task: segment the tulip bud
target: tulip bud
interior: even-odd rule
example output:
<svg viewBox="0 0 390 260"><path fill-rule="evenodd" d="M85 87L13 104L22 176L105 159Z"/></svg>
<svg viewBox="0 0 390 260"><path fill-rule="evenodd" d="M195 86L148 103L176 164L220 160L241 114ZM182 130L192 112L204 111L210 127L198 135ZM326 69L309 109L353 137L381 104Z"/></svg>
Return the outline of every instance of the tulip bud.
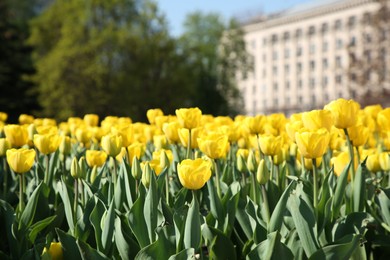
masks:
<svg viewBox="0 0 390 260"><path fill-rule="evenodd" d="M38 133L34 124L30 124L27 128L28 132L28 138L29 140L33 140L34 136L34 135Z"/></svg>
<svg viewBox="0 0 390 260"><path fill-rule="evenodd" d="M160 154L160 165L161 169L164 169L165 167L169 168L170 164L169 158L168 157L165 151L162 151Z"/></svg>
<svg viewBox="0 0 390 260"><path fill-rule="evenodd" d="M242 155L239 155L237 158L237 168L239 171L240 172L245 172L247 169L245 162L245 161Z"/></svg>
<svg viewBox="0 0 390 260"><path fill-rule="evenodd" d="M79 166L79 177L83 179L85 179L87 171L87 166L86 161L84 156L82 156L79 160L78 164Z"/></svg>
<svg viewBox="0 0 390 260"><path fill-rule="evenodd" d="M379 160L381 168L384 171L389 171L390 169L390 158L388 153L387 152L383 152L379 154Z"/></svg>
<svg viewBox="0 0 390 260"><path fill-rule="evenodd" d="M149 164L149 162L146 162L143 168L143 171L141 180L143 185L147 188L149 188L151 175L152 175L152 170Z"/></svg>
<svg viewBox="0 0 390 260"><path fill-rule="evenodd" d="M63 136L61 140L61 142L59 148L61 154L65 155L69 155L71 152L71 141L69 136Z"/></svg>
<svg viewBox="0 0 390 260"><path fill-rule="evenodd" d="M249 153L247 161L247 169L251 172L255 172L257 169L257 164L254 152L251 150Z"/></svg>
<svg viewBox="0 0 390 260"><path fill-rule="evenodd" d="M80 173L79 165L76 157L75 156L72 160L71 167L71 175L74 179L78 179L80 177L79 173Z"/></svg>
<svg viewBox="0 0 390 260"><path fill-rule="evenodd" d="M195 159L202 158L202 153L201 155L200 151L196 150L194 154L194 157Z"/></svg>
<svg viewBox="0 0 390 260"><path fill-rule="evenodd" d="M93 166L90 177L90 181L92 184L95 180L97 176L97 166Z"/></svg>
<svg viewBox="0 0 390 260"><path fill-rule="evenodd" d="M270 176L270 175L269 171L267 167L264 159L261 159L259 165L257 169L257 172L256 177L259 184L264 184L269 180Z"/></svg>
<svg viewBox="0 0 390 260"><path fill-rule="evenodd" d="M4 138L0 138L0 157L2 157L6 155L6 151L11 148L11 146L8 140Z"/></svg>
<svg viewBox="0 0 390 260"><path fill-rule="evenodd" d="M140 167L140 162L136 156L134 156L132 163L131 173L134 178L134 179L139 180L141 178L142 174L141 165Z"/></svg>

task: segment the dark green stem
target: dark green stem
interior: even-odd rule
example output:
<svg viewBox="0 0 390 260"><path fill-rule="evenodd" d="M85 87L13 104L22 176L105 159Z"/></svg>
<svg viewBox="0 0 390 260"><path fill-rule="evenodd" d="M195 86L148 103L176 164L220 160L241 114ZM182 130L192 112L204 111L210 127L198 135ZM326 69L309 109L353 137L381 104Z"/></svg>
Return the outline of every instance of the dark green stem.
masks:
<svg viewBox="0 0 390 260"><path fill-rule="evenodd" d="M312 159L313 171L313 203L315 211L316 211L318 202L318 180L316 164L316 158Z"/></svg>
<svg viewBox="0 0 390 260"><path fill-rule="evenodd" d="M74 213L74 224L78 223L77 222L77 214L78 198L78 188L79 184L78 183L78 179L75 179L74 184L74 188L75 192L74 201L73 209Z"/></svg>
<svg viewBox="0 0 390 260"><path fill-rule="evenodd" d="M21 214L24 210L25 205L24 204L24 174L19 174L19 182L20 180L19 187L19 210Z"/></svg>
<svg viewBox="0 0 390 260"><path fill-rule="evenodd" d="M166 190L166 202L168 206L169 204L169 169L168 167L166 174L166 184L165 182Z"/></svg>
<svg viewBox="0 0 390 260"><path fill-rule="evenodd" d="M351 184L353 184L354 180L355 171L354 160L354 155L352 143L349 137L349 135L347 129L344 129L344 132L346 136L348 148L350 156L351 164L352 167L350 168L351 172ZM353 188L353 185L352 186Z"/></svg>
<svg viewBox="0 0 390 260"><path fill-rule="evenodd" d="M251 179L252 193L253 199L255 204L258 205L258 201L257 196L258 198L257 194L256 183L257 180L256 179L255 173L251 173L253 172L249 173L251 174L251 177L252 181Z"/></svg>
<svg viewBox="0 0 390 260"><path fill-rule="evenodd" d="M264 206L266 217L266 223L269 223L270 221L270 213L268 199L266 191L265 185L260 185L261 187L263 200Z"/></svg>
<svg viewBox="0 0 390 260"><path fill-rule="evenodd" d="M192 159L191 150L191 129L189 129L188 141L187 148L186 158L188 159Z"/></svg>
<svg viewBox="0 0 390 260"><path fill-rule="evenodd" d="M221 199L220 181L219 171L218 166L215 159L213 161L214 165L216 180L216 185L218 197Z"/></svg>
<svg viewBox="0 0 390 260"><path fill-rule="evenodd" d="M48 184L49 180L49 155L45 155L45 166L46 166L44 179L44 183L47 184Z"/></svg>
<svg viewBox="0 0 390 260"><path fill-rule="evenodd" d="M6 202L6 197L8 189L8 165L6 159L6 157L1 158L3 159L3 173L4 177L3 182L3 198Z"/></svg>

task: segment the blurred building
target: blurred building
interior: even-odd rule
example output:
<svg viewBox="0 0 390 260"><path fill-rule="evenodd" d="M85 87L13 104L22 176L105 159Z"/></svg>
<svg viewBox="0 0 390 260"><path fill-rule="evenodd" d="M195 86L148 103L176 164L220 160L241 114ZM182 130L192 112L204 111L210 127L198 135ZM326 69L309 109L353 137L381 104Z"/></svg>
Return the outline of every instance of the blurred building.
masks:
<svg viewBox="0 0 390 260"><path fill-rule="evenodd" d="M349 86L349 78L348 74L350 59L349 51L351 47L358 53L364 53L365 45L370 43L370 32L364 33L364 20L370 18L370 14L377 11L379 7L378 1L368 0L316 0L309 4L304 4L277 14L261 16L246 22L242 25L245 32L245 39L248 50L254 57L254 72L248 75L247 79L239 81L239 86L245 101L245 109L248 114L283 112L289 114L300 111L321 108L332 100L339 98L353 98L356 93Z"/></svg>

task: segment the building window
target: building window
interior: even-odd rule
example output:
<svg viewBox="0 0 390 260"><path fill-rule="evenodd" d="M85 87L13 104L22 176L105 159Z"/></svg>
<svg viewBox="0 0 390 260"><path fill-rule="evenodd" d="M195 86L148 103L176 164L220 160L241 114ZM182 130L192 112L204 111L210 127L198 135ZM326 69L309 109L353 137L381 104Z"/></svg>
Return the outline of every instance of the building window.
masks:
<svg viewBox="0 0 390 260"><path fill-rule="evenodd" d="M342 61L340 56L337 56L335 60L336 66L338 68L342 67Z"/></svg>
<svg viewBox="0 0 390 260"><path fill-rule="evenodd" d="M271 40L273 44L277 42L278 38L277 40L277 35L275 34L273 34Z"/></svg>
<svg viewBox="0 0 390 260"><path fill-rule="evenodd" d="M309 84L310 88L314 88L315 86L315 78L310 78L309 80Z"/></svg>
<svg viewBox="0 0 390 260"><path fill-rule="evenodd" d="M298 96L298 101L301 105L303 101L303 100L302 96Z"/></svg>
<svg viewBox="0 0 390 260"><path fill-rule="evenodd" d="M301 38L302 36L302 29L297 29L295 35L297 39Z"/></svg>
<svg viewBox="0 0 390 260"><path fill-rule="evenodd" d="M335 21L335 27L334 25L335 30L341 30L342 27L342 23L340 19L339 19Z"/></svg>
<svg viewBox="0 0 390 260"><path fill-rule="evenodd" d="M299 74L302 70L302 65L299 61L297 64L297 71Z"/></svg>
<svg viewBox="0 0 390 260"><path fill-rule="evenodd" d="M313 61L310 61L310 69L312 72L315 68L315 61L311 60Z"/></svg>
<svg viewBox="0 0 390 260"><path fill-rule="evenodd" d="M367 50L364 52L364 56L366 57L367 62L370 62L371 60L371 51Z"/></svg>
<svg viewBox="0 0 390 260"><path fill-rule="evenodd" d="M315 52L315 44L314 43L310 45L310 54L314 54Z"/></svg>
<svg viewBox="0 0 390 260"><path fill-rule="evenodd" d="M311 97L312 101L312 105L315 105L316 101L316 97L313 93Z"/></svg>
<svg viewBox="0 0 390 260"><path fill-rule="evenodd" d="M276 91L278 90L278 85L279 84L275 83L273 85L273 90Z"/></svg>
<svg viewBox="0 0 390 260"><path fill-rule="evenodd" d="M263 106L264 108L267 107L267 100L265 99L263 99Z"/></svg>
<svg viewBox="0 0 390 260"><path fill-rule="evenodd" d="M266 69L263 69L262 73L264 78L265 76L266 78Z"/></svg>
<svg viewBox="0 0 390 260"><path fill-rule="evenodd" d="M329 27L327 23L323 23L321 27L321 32L324 33L328 32L328 28L329 30L328 26Z"/></svg>
<svg viewBox="0 0 390 260"><path fill-rule="evenodd" d="M348 21L348 25L350 28L354 28L356 24L356 17L354 16L350 16L352 17L349 17Z"/></svg>
<svg viewBox="0 0 390 260"><path fill-rule="evenodd" d="M277 75L277 67L275 66L274 65L272 71L273 69L273 75Z"/></svg>
<svg viewBox="0 0 390 260"><path fill-rule="evenodd" d="M314 26L310 26L308 31L308 35L311 36L313 36L315 33L315 27Z"/></svg>
<svg viewBox="0 0 390 260"><path fill-rule="evenodd" d="M286 99L286 104L289 105L290 105L290 98L288 96Z"/></svg>
<svg viewBox="0 0 390 260"><path fill-rule="evenodd" d="M256 41L254 38L251 42L252 49L256 49Z"/></svg>
<svg viewBox="0 0 390 260"><path fill-rule="evenodd" d="M367 33L367 35L366 33L364 39L365 37L365 43L371 43L372 39L371 40L371 35Z"/></svg>
<svg viewBox="0 0 390 260"><path fill-rule="evenodd" d="M337 49L341 49L343 46L343 44L342 39L336 39L336 47Z"/></svg>
<svg viewBox="0 0 390 260"><path fill-rule="evenodd" d="M290 82L288 80L286 83L286 90L289 90L290 88Z"/></svg>
<svg viewBox="0 0 390 260"><path fill-rule="evenodd" d="M370 13L364 13L363 18L363 23L367 25L371 24L372 18Z"/></svg>
<svg viewBox="0 0 390 260"><path fill-rule="evenodd" d="M263 38L263 46L266 46L267 42L267 38Z"/></svg>
<svg viewBox="0 0 390 260"><path fill-rule="evenodd" d="M354 36L353 35L350 39L350 41L349 46L354 47L352 46L356 46L356 37Z"/></svg>
<svg viewBox="0 0 390 260"><path fill-rule="evenodd" d="M324 101L327 102L329 101L329 97L328 93L325 93L324 96Z"/></svg>
<svg viewBox="0 0 390 260"><path fill-rule="evenodd" d="M286 41L290 39L290 35L289 32L284 32L283 39Z"/></svg>
<svg viewBox="0 0 390 260"><path fill-rule="evenodd" d="M290 54L289 48L288 50L287 47L284 51L284 56L286 59L289 58Z"/></svg>
<svg viewBox="0 0 390 260"><path fill-rule="evenodd" d="M328 61L325 57L324 59L323 57L322 62L323 69L327 69L328 67Z"/></svg>
<svg viewBox="0 0 390 260"><path fill-rule="evenodd" d="M279 106L278 105L278 99L276 98L274 98L273 102L275 107Z"/></svg>
<svg viewBox="0 0 390 260"><path fill-rule="evenodd" d="M323 42L322 47L322 51L324 52L328 51L328 42L324 41L326 42Z"/></svg>
<svg viewBox="0 0 390 260"><path fill-rule="evenodd" d="M302 81L303 80L299 79L297 84L299 89L302 89L303 86Z"/></svg>
<svg viewBox="0 0 390 260"><path fill-rule="evenodd" d="M289 66L287 63L284 67L285 74L288 75L290 71Z"/></svg>
<svg viewBox="0 0 390 260"><path fill-rule="evenodd" d="M257 104L256 100L253 100L253 111L256 112L257 108Z"/></svg>
<svg viewBox="0 0 390 260"><path fill-rule="evenodd" d="M340 75L336 75L335 81L337 82L335 83L341 84L342 82L342 76Z"/></svg>
<svg viewBox="0 0 390 260"><path fill-rule="evenodd" d="M297 52L296 54L299 58L302 54L302 47L298 46L297 48Z"/></svg>
<svg viewBox="0 0 390 260"><path fill-rule="evenodd" d="M272 58L273 56L273 60L278 60L276 59L278 58L277 51L273 51Z"/></svg>
<svg viewBox="0 0 390 260"><path fill-rule="evenodd" d="M252 88L252 93L255 94L256 94L256 85L253 85Z"/></svg>
<svg viewBox="0 0 390 260"><path fill-rule="evenodd" d="M323 76L322 81L322 86L325 87L328 85L328 77L327 76Z"/></svg>

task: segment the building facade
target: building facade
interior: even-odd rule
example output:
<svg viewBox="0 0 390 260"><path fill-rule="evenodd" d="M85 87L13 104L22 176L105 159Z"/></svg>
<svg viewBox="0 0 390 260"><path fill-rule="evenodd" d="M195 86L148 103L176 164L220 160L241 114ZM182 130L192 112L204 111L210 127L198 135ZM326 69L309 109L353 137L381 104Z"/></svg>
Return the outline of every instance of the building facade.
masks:
<svg viewBox="0 0 390 260"><path fill-rule="evenodd" d="M278 14L260 17L244 24L245 38L247 49L254 57L254 71L247 76L244 80L240 80L238 84L245 102L245 109L247 114L266 114L278 112L291 113L319 108L337 98L354 98L354 93L349 87L349 82L348 72L350 60L348 48L352 46L356 52L363 53L370 36L369 33L364 34L364 20L369 19L370 14L378 10L379 4L372 0L316 0L311 4L299 6Z"/></svg>

